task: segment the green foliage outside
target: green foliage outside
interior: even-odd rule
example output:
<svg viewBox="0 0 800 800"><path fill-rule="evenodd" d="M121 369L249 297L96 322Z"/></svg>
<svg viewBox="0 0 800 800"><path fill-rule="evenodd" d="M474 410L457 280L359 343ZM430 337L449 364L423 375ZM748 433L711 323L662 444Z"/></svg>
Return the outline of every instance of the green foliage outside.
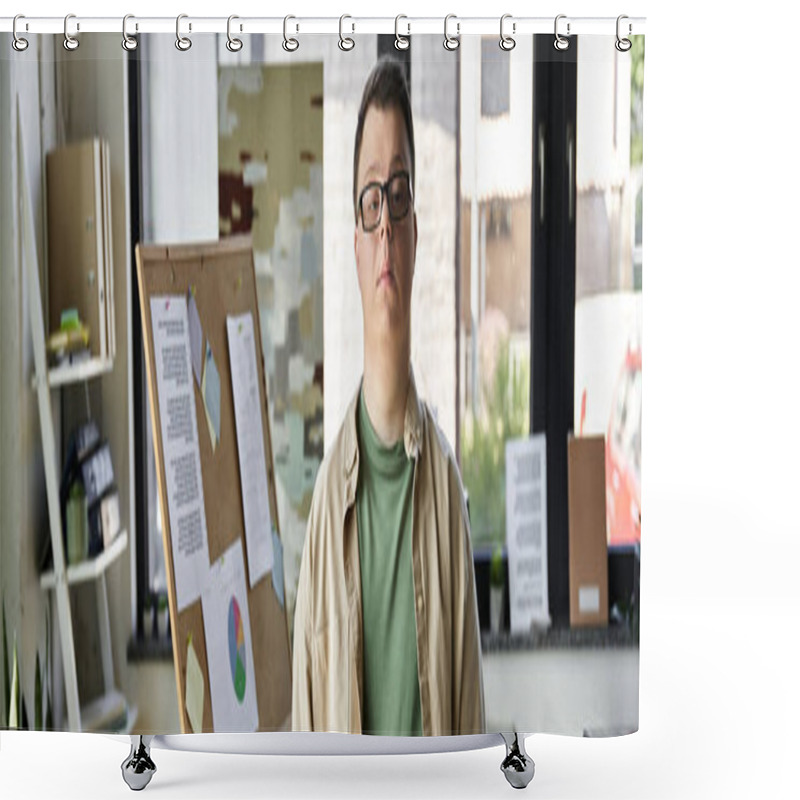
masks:
<svg viewBox="0 0 800 800"><path fill-rule="evenodd" d="M461 439L462 478L469 495L470 519L473 545L505 545L505 441L529 435L530 368L527 359L515 364L509 357L509 342L506 338L500 346L491 384L483 386L481 413L477 417L468 411L462 424Z"/></svg>
<svg viewBox="0 0 800 800"><path fill-rule="evenodd" d="M502 587L504 583L503 558L503 549L499 544L495 544L490 563L490 585L494 587Z"/></svg>
<svg viewBox="0 0 800 800"><path fill-rule="evenodd" d="M644 59L645 37L640 35L630 37L632 45L630 50L631 66L631 122L630 126L631 136L630 159L632 165L641 165L643 154L643 126L642 122L644 77Z"/></svg>

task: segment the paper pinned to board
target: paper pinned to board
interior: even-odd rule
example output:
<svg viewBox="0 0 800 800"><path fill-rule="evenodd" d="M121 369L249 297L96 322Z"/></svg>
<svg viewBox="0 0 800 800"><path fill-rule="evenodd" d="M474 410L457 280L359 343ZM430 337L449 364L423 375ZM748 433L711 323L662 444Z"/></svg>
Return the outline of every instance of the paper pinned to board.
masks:
<svg viewBox="0 0 800 800"><path fill-rule="evenodd" d="M227 331L236 433L250 584L251 588L273 568L274 556L265 449L253 320L250 312L240 315L227 317Z"/></svg>
<svg viewBox="0 0 800 800"><path fill-rule="evenodd" d="M549 627L547 539L546 438L544 433L506 442L505 456L506 464L506 538L509 566L510 627L512 633L528 633L532 626Z"/></svg>
<svg viewBox="0 0 800 800"><path fill-rule="evenodd" d="M195 400L191 374L187 304L185 295L151 296L151 313L162 446L166 480L167 500L178 613L199 598L208 571L209 555Z"/></svg>
<svg viewBox="0 0 800 800"><path fill-rule="evenodd" d="M204 696L204 679L201 667L190 635L188 640L187 657L185 705L193 733L201 733L203 724Z"/></svg>
<svg viewBox="0 0 800 800"><path fill-rule="evenodd" d="M215 451L219 439L221 406L219 373L211 349L210 344L206 341L205 361L201 388L212 445L212 451Z"/></svg>
<svg viewBox="0 0 800 800"><path fill-rule="evenodd" d="M246 578L241 538L237 538L233 545L210 567L208 581L201 597L214 732L254 732L258 726L258 713L255 675Z"/></svg>
<svg viewBox="0 0 800 800"><path fill-rule="evenodd" d="M195 299L195 288L193 285L187 292L187 303L192 365L195 379L199 388L202 388L202 380L204 356L203 343L203 331Z"/></svg>

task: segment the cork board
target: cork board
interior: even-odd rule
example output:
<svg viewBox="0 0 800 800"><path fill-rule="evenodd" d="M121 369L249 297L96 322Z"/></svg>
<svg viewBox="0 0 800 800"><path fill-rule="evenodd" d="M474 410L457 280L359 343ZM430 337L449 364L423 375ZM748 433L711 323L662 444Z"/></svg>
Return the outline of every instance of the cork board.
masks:
<svg viewBox="0 0 800 800"><path fill-rule="evenodd" d="M178 613L156 370L150 300L153 296L186 294L192 285L204 335L210 344L220 376L220 418L219 441L213 451L200 388L193 381L210 565L214 563L240 537L248 575L242 496L226 326L226 316L251 312L253 319L270 511L273 524L280 536L271 439L251 237L237 236L215 243L177 246L137 245L136 256L150 410L151 414L167 576L174 662L182 733L192 733L185 702L188 642L190 635L204 677L203 732L214 732L204 626L200 598ZM272 571L253 586L247 583L259 731L290 730L291 709L291 655L286 613L275 594Z"/></svg>

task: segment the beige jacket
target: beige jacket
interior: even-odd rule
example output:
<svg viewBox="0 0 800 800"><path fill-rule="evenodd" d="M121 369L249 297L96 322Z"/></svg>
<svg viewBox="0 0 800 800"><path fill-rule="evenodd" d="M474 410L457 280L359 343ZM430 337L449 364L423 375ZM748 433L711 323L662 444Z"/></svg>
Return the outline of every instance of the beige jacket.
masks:
<svg viewBox="0 0 800 800"><path fill-rule="evenodd" d="M484 733L484 709L479 631L469 527L460 477L453 454L426 405L418 399L412 371L404 424L405 453L416 461L413 483L412 564L416 615L418 668L423 735L438 735ZM355 502L359 463L356 417L359 393L350 402L341 430L323 461L316 480L299 577L294 626L292 720L294 730L360 733L363 678L363 652L360 567Z"/></svg>

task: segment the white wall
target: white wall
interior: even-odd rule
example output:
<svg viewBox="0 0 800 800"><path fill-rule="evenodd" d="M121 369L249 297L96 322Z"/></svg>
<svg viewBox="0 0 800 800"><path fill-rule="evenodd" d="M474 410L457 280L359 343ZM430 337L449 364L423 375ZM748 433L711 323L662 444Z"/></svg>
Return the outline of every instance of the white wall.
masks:
<svg viewBox="0 0 800 800"><path fill-rule="evenodd" d="M143 169L148 171L143 208L144 241L148 242L171 243L217 241L219 225L217 147L217 66L215 37L197 37L189 51L178 52L173 35L152 35L142 39L143 78L142 101L145 106L142 136L147 148L143 155Z"/></svg>

